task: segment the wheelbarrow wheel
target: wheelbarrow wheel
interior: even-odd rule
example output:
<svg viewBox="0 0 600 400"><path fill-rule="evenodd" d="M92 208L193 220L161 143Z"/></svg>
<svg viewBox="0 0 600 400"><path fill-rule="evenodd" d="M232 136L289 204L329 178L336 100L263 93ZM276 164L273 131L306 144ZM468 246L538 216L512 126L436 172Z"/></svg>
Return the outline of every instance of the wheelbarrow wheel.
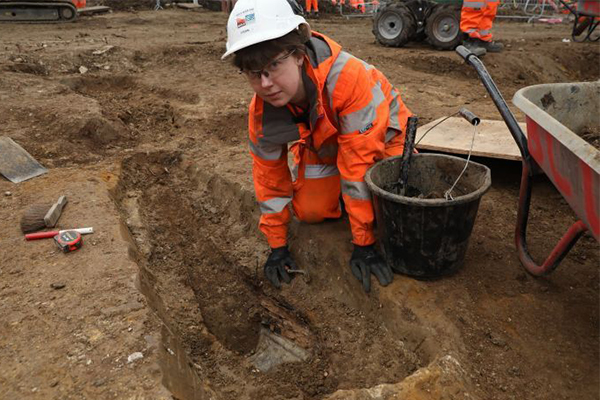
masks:
<svg viewBox="0 0 600 400"><path fill-rule="evenodd" d="M593 17L580 17L580 19L579 20L575 22L575 26L573 30L573 36L578 36L582 34L585 30L587 30L593 21Z"/></svg>
<svg viewBox="0 0 600 400"><path fill-rule="evenodd" d="M433 47L440 50L454 50L462 41L462 35L460 31L460 8L453 5L439 5L434 7L430 15L426 20L426 32L429 40Z"/></svg>
<svg viewBox="0 0 600 400"><path fill-rule="evenodd" d="M416 30L416 23L411 11L403 3L392 3L384 7L378 11L373 23L373 33L380 44L392 47L401 47L408 43L415 34Z"/></svg>

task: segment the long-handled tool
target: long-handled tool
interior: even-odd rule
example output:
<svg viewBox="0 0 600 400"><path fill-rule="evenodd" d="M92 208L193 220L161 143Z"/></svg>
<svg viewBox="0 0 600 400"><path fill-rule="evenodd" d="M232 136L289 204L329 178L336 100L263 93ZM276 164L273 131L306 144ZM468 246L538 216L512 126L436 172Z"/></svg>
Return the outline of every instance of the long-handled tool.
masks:
<svg viewBox="0 0 600 400"><path fill-rule="evenodd" d="M415 140L417 128L418 119L415 115L408 118L406 135L405 140L402 159L402 163L400 177L398 184L399 188L399 193L402 197L405 195L408 178L409 171L411 158L414 151Z"/></svg>

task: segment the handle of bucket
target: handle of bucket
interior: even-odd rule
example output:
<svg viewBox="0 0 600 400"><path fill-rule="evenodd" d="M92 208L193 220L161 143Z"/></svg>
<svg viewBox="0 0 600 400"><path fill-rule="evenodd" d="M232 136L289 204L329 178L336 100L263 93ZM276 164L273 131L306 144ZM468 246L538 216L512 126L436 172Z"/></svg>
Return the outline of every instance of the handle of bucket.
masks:
<svg viewBox="0 0 600 400"><path fill-rule="evenodd" d="M474 126L478 126L480 124L481 120L473 113L469 110L464 107L459 110L459 114L472 125Z"/></svg>
<svg viewBox="0 0 600 400"><path fill-rule="evenodd" d="M408 181L408 178L411 158L414 151L415 142L417 127L418 119L415 115L408 118L406 134L402 160L400 177L399 182L400 195L404 196L406 189L406 185Z"/></svg>

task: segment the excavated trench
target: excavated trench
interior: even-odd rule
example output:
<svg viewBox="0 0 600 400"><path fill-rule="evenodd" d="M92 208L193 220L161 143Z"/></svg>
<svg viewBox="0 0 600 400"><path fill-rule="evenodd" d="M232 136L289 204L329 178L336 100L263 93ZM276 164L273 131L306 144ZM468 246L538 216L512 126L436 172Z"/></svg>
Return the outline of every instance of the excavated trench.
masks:
<svg viewBox="0 0 600 400"><path fill-rule="evenodd" d="M224 19L197 14L180 20L156 13L95 22L98 34L115 42L108 48L84 34L72 35L67 43L38 48L37 39L2 62L6 134L13 137L47 168L72 167L122 160L120 180L112 195L122 214L123 235L131 238L131 255L139 266L139 287L162 322L162 344L159 348L163 382L177 399L358 399L375 397L417 399L514 398L543 399L551 391L556 398L597 398L598 288L597 244L591 236L580 241L556 274L547 279L532 279L522 272L512 244L520 170L500 164L493 168L499 178L480 208L464 271L451 279L424 283L397 275L393 284L366 296L347 266L352 248L347 219L313 226L292 223L290 245L298 264L310 272L310 282L299 275L279 292L264 282L262 267L269 249L256 227L259 214L252 190L247 151L246 114L249 91L218 58L222 52ZM498 118L491 102L482 102L483 90L476 76L450 53L431 53L429 47L385 48L367 43L357 33L371 29L339 19L315 20L316 29L327 28L348 50L380 68L393 83L402 88L405 101L426 122L476 101L483 118ZM597 49L581 44L564 44L557 33L543 39L531 29L527 42L507 28L507 50L504 56L487 60L488 69L505 95L530 84L597 79ZM544 195L535 197L529 243L540 258L550 251L574 216L568 206L549 185ZM156 34L139 41L135 28L145 25ZM418 396L399 387L410 381L421 389ZM79 72L82 65L90 71L85 75Z"/></svg>
<svg viewBox="0 0 600 400"><path fill-rule="evenodd" d="M310 277L297 276L291 285L278 292L263 281L262 268L267 248L256 228L258 213L252 193L241 185L200 167L178 152L139 153L124 159L119 183L114 194L135 247L132 253L140 267L140 288L164 323L162 365L165 385L179 398L259 399L274 398L321 399L340 389L368 388L385 383L398 383L421 367L427 366L439 353L438 345L426 340L426 331L415 323L415 312L405 307L394 308L393 302L364 294L346 267L351 247L347 221L331 222L327 228L293 224L291 246L299 264L309 270Z"/></svg>

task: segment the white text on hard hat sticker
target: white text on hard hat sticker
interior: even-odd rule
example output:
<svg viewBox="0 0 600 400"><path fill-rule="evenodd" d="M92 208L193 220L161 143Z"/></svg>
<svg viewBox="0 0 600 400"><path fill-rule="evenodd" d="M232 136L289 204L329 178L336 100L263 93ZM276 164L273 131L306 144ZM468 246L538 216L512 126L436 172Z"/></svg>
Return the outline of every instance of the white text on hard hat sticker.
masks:
<svg viewBox="0 0 600 400"><path fill-rule="evenodd" d="M238 29L255 22L255 15L256 14L252 13L246 15L242 17L236 17L236 21Z"/></svg>

